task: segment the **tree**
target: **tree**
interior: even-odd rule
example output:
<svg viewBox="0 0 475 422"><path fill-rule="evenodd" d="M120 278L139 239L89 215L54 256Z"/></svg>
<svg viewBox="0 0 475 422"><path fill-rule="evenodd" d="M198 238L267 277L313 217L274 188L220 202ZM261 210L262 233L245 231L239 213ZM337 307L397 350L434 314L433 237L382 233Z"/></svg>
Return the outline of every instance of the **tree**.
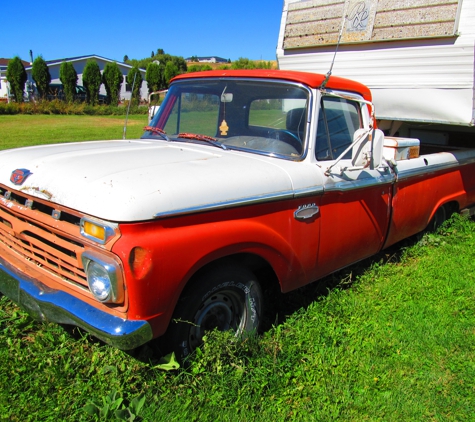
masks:
<svg viewBox="0 0 475 422"><path fill-rule="evenodd" d="M89 58L83 71L83 84L86 90L86 99L88 104L93 105L98 104L98 97L100 86L102 82L102 77L99 66L95 60Z"/></svg>
<svg viewBox="0 0 475 422"><path fill-rule="evenodd" d="M107 95L106 103L116 106L119 101L119 96L123 80L123 76L116 62L112 63L107 63L104 69L102 76L102 82L105 87Z"/></svg>
<svg viewBox="0 0 475 422"><path fill-rule="evenodd" d="M160 90L163 77L160 65L156 63L149 63L146 70L146 74L145 78L148 85L148 89L149 93Z"/></svg>
<svg viewBox="0 0 475 422"><path fill-rule="evenodd" d="M163 55L165 54L163 49L159 48L158 50L157 48L157 55Z"/></svg>
<svg viewBox="0 0 475 422"><path fill-rule="evenodd" d="M140 101L140 90L143 80L141 73L138 67L134 66L129 72L127 76L127 83L130 87L131 91L132 89L131 98L132 104L138 105Z"/></svg>
<svg viewBox="0 0 475 422"><path fill-rule="evenodd" d="M268 62L262 61L256 62L251 60L247 58L239 58L237 61L233 62L231 68L234 69L270 69L274 68L272 62Z"/></svg>
<svg viewBox="0 0 475 422"><path fill-rule="evenodd" d="M178 70L178 74L185 73L187 72L187 64L183 57L179 56L171 56L170 55L171 59L177 68Z"/></svg>
<svg viewBox="0 0 475 422"><path fill-rule="evenodd" d="M232 69L254 69L256 68L255 63L247 58L243 58L241 56L238 60L232 63Z"/></svg>
<svg viewBox="0 0 475 422"><path fill-rule="evenodd" d="M60 67L60 79L63 85L64 92L67 102L73 102L76 93L77 79L78 79L76 70L75 70L73 65L69 62L63 62Z"/></svg>
<svg viewBox="0 0 475 422"><path fill-rule="evenodd" d="M13 97L16 102L23 102L23 98L24 94L25 84L27 80L27 74L22 62L20 58L17 56L8 62L6 77L10 85L11 93Z"/></svg>
<svg viewBox="0 0 475 422"><path fill-rule="evenodd" d="M44 99L47 94L49 85L51 81L51 76L47 65L42 56L38 56L33 62L32 69L32 77L36 84L36 88L37 88L40 98Z"/></svg>
<svg viewBox="0 0 475 422"><path fill-rule="evenodd" d="M188 73L206 71L213 70L213 68L208 64L204 64L202 65L193 65L189 67L188 68ZM227 70L227 67L226 68Z"/></svg>
<svg viewBox="0 0 475 422"><path fill-rule="evenodd" d="M178 68L174 62L170 61L166 63L165 68L164 74L166 83L168 88L170 80L174 77L181 73L180 72Z"/></svg>
<svg viewBox="0 0 475 422"><path fill-rule="evenodd" d="M128 55L124 55L123 60L124 63L128 61L129 59Z"/></svg>

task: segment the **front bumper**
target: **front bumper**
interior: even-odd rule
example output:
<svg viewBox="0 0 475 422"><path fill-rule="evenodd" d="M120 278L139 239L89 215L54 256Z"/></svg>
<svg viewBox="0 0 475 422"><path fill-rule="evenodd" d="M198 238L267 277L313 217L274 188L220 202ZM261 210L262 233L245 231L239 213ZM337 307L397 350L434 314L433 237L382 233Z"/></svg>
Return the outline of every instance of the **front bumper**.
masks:
<svg viewBox="0 0 475 422"><path fill-rule="evenodd" d="M106 343L123 350L129 350L137 347L152 339L153 335L150 324L144 320L127 320L111 315L99 310L75 297L62 291L52 289L17 270L0 257L0 291L25 310L33 317L37 319L50 321L62 324L75 325L89 332Z"/></svg>

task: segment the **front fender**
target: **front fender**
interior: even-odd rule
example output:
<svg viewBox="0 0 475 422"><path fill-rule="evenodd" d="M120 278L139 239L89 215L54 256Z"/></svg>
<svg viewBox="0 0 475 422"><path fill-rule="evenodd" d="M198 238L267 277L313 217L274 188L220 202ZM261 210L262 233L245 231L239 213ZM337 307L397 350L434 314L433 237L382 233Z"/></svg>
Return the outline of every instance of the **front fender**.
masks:
<svg viewBox="0 0 475 422"><path fill-rule="evenodd" d="M124 261L129 299L129 318L149 318L161 320L156 326L152 323L156 335L162 334L166 328L181 293L194 274L206 265L224 257L243 253L254 254L267 261L277 275L283 291L288 291L310 281L306 269L317 253L308 254L301 251L316 250L317 235L307 239L308 227L303 223L297 222L293 217L294 208L280 204L274 204L270 213L267 206L260 206L258 210L228 210L136 224L121 225L122 238L114 245L114 251ZM135 274L130 252L138 246L149 254L149 271L138 280Z"/></svg>

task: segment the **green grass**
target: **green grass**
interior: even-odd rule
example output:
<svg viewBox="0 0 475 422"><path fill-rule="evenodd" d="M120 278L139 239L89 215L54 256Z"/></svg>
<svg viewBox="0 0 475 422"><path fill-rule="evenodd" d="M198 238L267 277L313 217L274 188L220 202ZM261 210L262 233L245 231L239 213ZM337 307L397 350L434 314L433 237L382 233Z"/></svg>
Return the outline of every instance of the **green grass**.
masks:
<svg viewBox="0 0 475 422"><path fill-rule="evenodd" d="M216 125L218 124L218 129L221 122L217 122L217 111L189 111L180 115L180 132L188 132L212 136L219 136ZM286 129L285 113L284 115L281 110L257 110L252 112L249 123L252 126L262 126L270 128L282 129ZM176 133L177 119L177 114L172 114L166 125L165 129L167 133L172 134Z"/></svg>
<svg viewBox="0 0 475 422"><path fill-rule="evenodd" d="M122 139L125 116L99 116L55 115L20 115L0 115L0 149L5 149L23 146L53 143L98 140ZM132 115L128 117L127 132L127 139L140 137L143 132L143 127L147 125L147 115Z"/></svg>
<svg viewBox="0 0 475 422"><path fill-rule="evenodd" d="M408 242L314 284L282 296L271 296L267 319L272 322L263 334L238 341L229 333L209 333L203 348L196 353L188 368L175 371L164 371L151 346L144 347L135 357L101 343L81 331L52 324L33 321L7 298L0 297L0 421L31 421L124 420L134 414L147 421L402 421L475 421L475 268L475 222L457 216L436 234L425 235L417 244ZM102 416L91 416L95 411L102 411Z"/></svg>
<svg viewBox="0 0 475 422"><path fill-rule="evenodd" d="M365 263L335 275L323 285L331 290L322 296L322 285L318 283L284 296L275 310L286 317L260 336L237 342L229 333L211 333L187 369L168 372L161 370L150 348L144 348L139 359L105 345L76 330L68 331L54 324L34 322L5 297L0 299L0 386L0 420L97 420L86 412L86 404L92 409L122 408L123 413L131 410L141 397L145 399L140 414L147 421L166 420L273 421L299 420L396 421L471 421L475 411L475 315L473 301L475 294L475 245L475 222L456 218L454 222L437 234L426 235L421 242L404 249L395 249ZM111 394L120 400L114 406ZM111 415L100 420L115 420Z"/></svg>

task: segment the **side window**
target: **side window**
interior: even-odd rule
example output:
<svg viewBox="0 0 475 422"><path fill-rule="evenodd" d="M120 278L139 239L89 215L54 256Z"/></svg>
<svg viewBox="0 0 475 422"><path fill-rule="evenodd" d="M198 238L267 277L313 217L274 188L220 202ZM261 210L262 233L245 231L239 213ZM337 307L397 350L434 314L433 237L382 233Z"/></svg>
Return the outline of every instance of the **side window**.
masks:
<svg viewBox="0 0 475 422"><path fill-rule="evenodd" d="M361 127L361 112L359 104L355 101L347 100L340 97L322 97L317 130L316 151L316 158L320 161L337 159L346 148L351 145L355 131ZM351 148L343 158L350 159L352 153Z"/></svg>

